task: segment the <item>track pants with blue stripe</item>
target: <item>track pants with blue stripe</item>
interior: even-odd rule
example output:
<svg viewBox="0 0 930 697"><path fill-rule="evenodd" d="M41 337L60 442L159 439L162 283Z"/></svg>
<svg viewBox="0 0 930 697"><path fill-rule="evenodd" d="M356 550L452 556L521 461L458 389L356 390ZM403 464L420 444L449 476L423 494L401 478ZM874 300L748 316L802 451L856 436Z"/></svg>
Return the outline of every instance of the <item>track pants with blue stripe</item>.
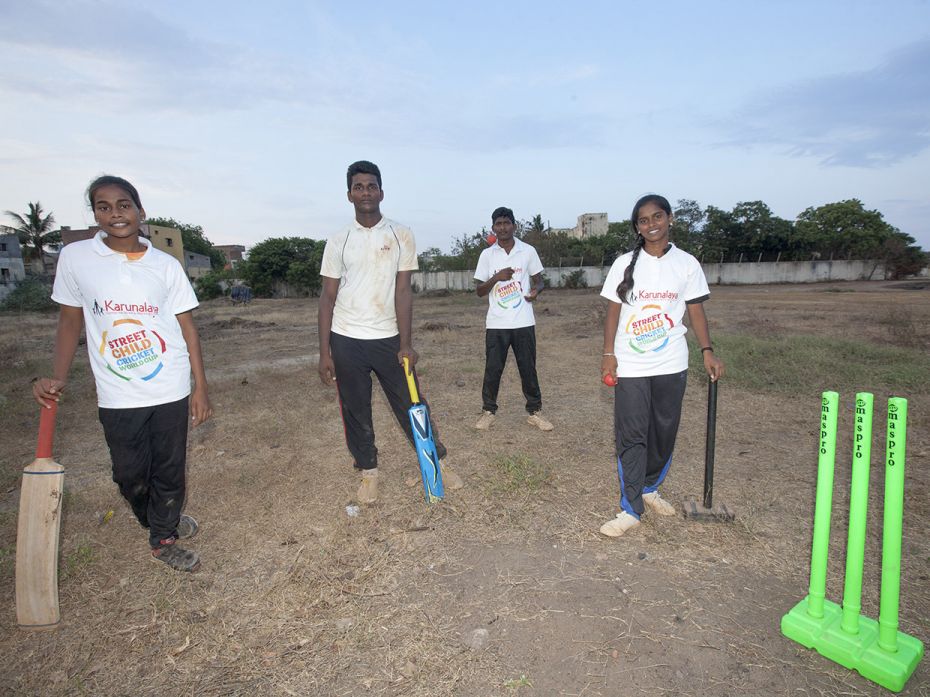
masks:
<svg viewBox="0 0 930 697"><path fill-rule="evenodd" d="M639 519L644 510L643 495L657 490L668 473L677 436L688 371L678 373L646 377L620 378L616 387L614 416L618 474L620 481L622 509Z"/></svg>

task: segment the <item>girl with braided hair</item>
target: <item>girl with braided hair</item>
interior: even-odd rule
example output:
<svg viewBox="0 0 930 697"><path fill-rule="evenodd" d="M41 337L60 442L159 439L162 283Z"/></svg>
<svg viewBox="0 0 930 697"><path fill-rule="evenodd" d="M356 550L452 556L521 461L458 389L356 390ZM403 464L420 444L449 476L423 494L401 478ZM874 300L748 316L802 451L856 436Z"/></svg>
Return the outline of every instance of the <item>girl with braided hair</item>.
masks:
<svg viewBox="0 0 930 697"><path fill-rule="evenodd" d="M701 348L705 370L714 382L725 374L723 362L714 355L703 306L710 293L699 261L676 247L669 240L673 216L668 200L652 193L636 201L630 220L637 239L635 248L617 259L610 268L601 293L609 302L605 323L601 373L605 381L616 381L614 420L618 471L621 494L619 515L600 526L600 533L615 538L638 526L646 508L659 515L675 515L675 507L660 497L658 489L668 473L678 429L687 376L688 350L682 318L687 309L689 324Z"/></svg>

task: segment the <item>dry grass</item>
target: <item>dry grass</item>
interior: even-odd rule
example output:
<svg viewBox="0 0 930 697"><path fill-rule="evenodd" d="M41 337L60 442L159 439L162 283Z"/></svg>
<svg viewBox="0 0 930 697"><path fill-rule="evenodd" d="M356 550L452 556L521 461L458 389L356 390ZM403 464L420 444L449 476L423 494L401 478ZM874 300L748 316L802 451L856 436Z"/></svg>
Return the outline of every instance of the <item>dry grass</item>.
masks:
<svg viewBox="0 0 930 697"><path fill-rule="evenodd" d="M198 311L217 418L191 434L189 510L203 525L194 545L205 556L201 573L181 576L147 560L144 536L112 485L84 357L79 357L69 399L61 413L55 453L67 468L68 491L61 541L61 628L36 635L16 629L12 585L18 471L30 460L36 412L27 399L29 377L47 366L54 319L25 316L16 334L0 341L0 389L7 402L0 420L7 435L0 473L8 484L0 502L0 569L7 612L0 631L0 693L31 695L616 695L880 695L883 690L780 637L777 621L806 591L815 474L816 385L794 395L723 384L719 395L716 499L738 509L732 525L693 524L678 518L648 519L630 539L604 540L596 528L617 510L609 393L597 380L601 342L596 290L546 293L539 308L539 364L546 411L557 429L545 434L527 427L515 366L506 369L497 421L488 434L471 428L480 407L483 310L472 295L417 300L416 320L421 379L452 461L469 485L437 506L424 505L414 458L381 396L374 401L381 466L381 499L355 517L345 515L357 483L343 442L336 397L316 379L315 301L256 301L244 308L212 303ZM708 311L714 333L759 335L759 306L778 330L808 331L796 313L801 306L825 336L844 337L849 319L907 303L915 325L929 326L927 296L870 283L838 294L816 288L716 289ZM930 515L930 397L911 393L901 630L930 639L930 547L924 522ZM662 494L673 501L701 491L705 385L691 379L674 467ZM877 616L881 472L874 467L863 603L865 615ZM848 476L840 465L837 476L829 597L840 598ZM927 694L930 672L922 664L903 694ZM844 409L840 434L850 434L851 409ZM839 444L839 462L849 461L849 444ZM475 646L475 630L486 630L486 643ZM882 452L878 426L873 453Z"/></svg>

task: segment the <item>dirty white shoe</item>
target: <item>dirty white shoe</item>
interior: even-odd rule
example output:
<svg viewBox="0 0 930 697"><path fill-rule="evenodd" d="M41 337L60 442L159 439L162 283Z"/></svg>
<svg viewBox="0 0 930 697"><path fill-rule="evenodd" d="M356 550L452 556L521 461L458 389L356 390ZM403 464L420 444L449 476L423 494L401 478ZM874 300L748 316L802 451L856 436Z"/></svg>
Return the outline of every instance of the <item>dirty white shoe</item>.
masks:
<svg viewBox="0 0 930 697"><path fill-rule="evenodd" d="M489 430L495 418L495 413L483 410L474 427L479 430Z"/></svg>
<svg viewBox="0 0 930 697"><path fill-rule="evenodd" d="M378 472L376 467L375 469L363 470L361 481L357 494L357 499L360 503L367 504L374 503L377 499L378 494L377 485Z"/></svg>
<svg viewBox="0 0 930 697"><path fill-rule="evenodd" d="M628 531L640 525L640 521L635 517L624 511L618 513L615 518L603 524L600 528L600 533L609 537L618 537L622 536Z"/></svg>
<svg viewBox="0 0 930 697"><path fill-rule="evenodd" d="M670 503L662 498L657 491L642 495L644 504L654 512L663 516L675 516L677 512L674 506Z"/></svg>
<svg viewBox="0 0 930 697"><path fill-rule="evenodd" d="M554 429L554 425L542 416L541 412L536 412L528 416L527 423L536 427L543 431L550 431Z"/></svg>
<svg viewBox="0 0 930 697"><path fill-rule="evenodd" d="M457 490L464 487L464 483L462 479L451 467L451 466L440 461L440 468L444 489L453 490Z"/></svg>

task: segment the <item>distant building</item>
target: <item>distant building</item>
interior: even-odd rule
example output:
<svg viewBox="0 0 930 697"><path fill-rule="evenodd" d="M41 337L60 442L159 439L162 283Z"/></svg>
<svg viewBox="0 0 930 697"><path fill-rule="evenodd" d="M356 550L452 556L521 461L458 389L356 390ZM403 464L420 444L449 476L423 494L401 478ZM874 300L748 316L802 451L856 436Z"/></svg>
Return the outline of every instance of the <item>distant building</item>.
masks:
<svg viewBox="0 0 930 697"><path fill-rule="evenodd" d="M182 267L186 268L186 261L183 246L183 238L180 230L174 228L144 224L140 228L143 235L151 240L154 247L174 257L181 263Z"/></svg>
<svg viewBox="0 0 930 697"><path fill-rule="evenodd" d="M5 299L18 283L25 279L26 272L18 235L6 226L0 226L0 300Z"/></svg>
<svg viewBox="0 0 930 697"><path fill-rule="evenodd" d="M214 248L220 251L226 259L226 268L235 268L243 259L245 251L245 247L241 245L214 245Z"/></svg>
<svg viewBox="0 0 930 697"><path fill-rule="evenodd" d="M73 229L69 226L62 226L59 231L61 238L61 242L62 246L92 238L100 228L96 226L86 229Z"/></svg>
<svg viewBox="0 0 930 697"><path fill-rule="evenodd" d="M185 268L188 276L191 282L208 274L211 270L211 261L209 256L192 252L185 252Z"/></svg>
<svg viewBox="0 0 930 697"><path fill-rule="evenodd" d="M578 239L583 239L591 237L606 235L608 231L608 218L607 213L585 213L578 216L575 228L553 228L550 232L559 233L563 233L571 237Z"/></svg>

